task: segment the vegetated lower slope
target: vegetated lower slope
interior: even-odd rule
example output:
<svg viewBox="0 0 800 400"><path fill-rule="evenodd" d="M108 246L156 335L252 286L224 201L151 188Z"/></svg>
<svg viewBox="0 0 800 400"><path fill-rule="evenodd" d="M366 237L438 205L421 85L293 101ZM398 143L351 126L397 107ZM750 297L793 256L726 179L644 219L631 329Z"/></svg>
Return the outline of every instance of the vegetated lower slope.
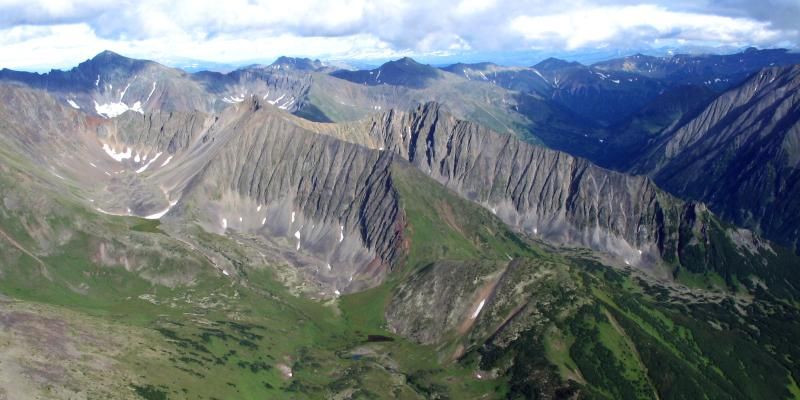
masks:
<svg viewBox="0 0 800 400"><path fill-rule="evenodd" d="M470 380L471 366L441 364L435 354L398 336L367 338L387 332L366 322L382 318L382 312L338 305L339 292L316 293L315 280L305 276L303 261L319 252L325 242L338 247L341 254L356 252L372 240L368 221L369 204L360 205L350 196L354 192L376 200L380 188L397 200L392 180L395 173L391 155L322 136L306 150L307 161L296 163L298 157L310 139L300 130L260 123L274 118L292 121L292 117L272 108L263 114L248 106L219 121L231 121L237 142L212 128L185 149L178 150L165 170L139 174L144 179L180 173L182 162L199 170L188 187L181 190L180 203L160 222L132 216L112 216L99 212L83 197L87 189L72 170L32 159L15 134L3 130L2 177L2 285L4 311L3 332L16 332L24 338L2 345L8 380L2 380L5 393L35 396L55 387L60 397L93 395L112 398L251 398L272 397L327 398L338 395L374 397L390 394L407 398L424 398L418 387L436 386L457 397L475 397L491 392L503 382ZM251 179L230 179L232 173L244 178L247 167L228 158L235 147L244 155L260 137L236 117L248 115L256 126L278 135L269 139L264 151L281 146L276 156L286 155L285 168L268 162L271 155L254 153L252 159L260 162L258 171L275 172L270 179L251 187L243 184ZM36 335L49 327L70 327L76 331L125 332L120 347L115 340L84 339L80 352L61 348L74 345L76 338L57 329L49 336L52 348L36 346ZM380 267L363 274L348 273L358 260L344 260L325 273L325 264L315 263L314 268L324 275L341 275L343 286L380 273ZM315 217L338 216L340 212L352 220L328 238L314 235ZM289 195L286 215L271 215L267 226L244 211L270 213L271 198ZM197 168L182 152L197 153L196 144L226 142L205 150L215 153L206 167ZM220 215L206 216L210 201L218 200L232 212L230 227L219 229ZM486 246L472 243L475 238L492 238L494 233L463 237L450 232L457 245L474 247L469 254L481 254ZM371 187L355 177L355 169L372 176L373 168L364 162L385 163L384 172L364 179L380 183ZM343 181L329 180L336 189L322 183L337 163L342 163ZM295 241L294 229L284 234L272 233L273 224L302 230L302 242ZM58 106L58 101L40 93L26 93L39 98L41 106ZM411 383L407 376L425 374L427 382ZM392 208L378 202L380 215L390 216ZM76 111L65 107L65 120L74 120ZM244 215L257 232L232 215ZM405 253L403 239L391 240ZM213 189L223 189L228 193L215 198ZM290 256L283 260L275 249L286 251ZM251 198L255 203L242 205L243 197ZM322 176L306 170L316 166ZM87 366L80 375L74 365ZM141 142L128 143L140 151Z"/></svg>
<svg viewBox="0 0 800 400"><path fill-rule="evenodd" d="M524 249L512 244L521 242L509 233L471 242L491 244L478 254L471 254L470 242L454 238L503 232L488 210L475 211L474 206L439 188L420 171L405 167L396 176L397 187L408 217L409 256L402 276L379 287L344 299L359 304L387 304L386 317L389 330L436 349L440 358L453 360L459 365L478 365L472 379L489 380L505 375L509 384L497 397L514 398L556 397L643 398L681 398L690 393L703 393L710 398L756 398L766 393L783 399L797 394L797 365L770 352L761 340L781 346L780 354L796 353L788 332L799 329L794 322L756 331L733 315L742 315L764 322L772 312L788 317L796 313L795 307L772 302L766 292L759 291L753 304L743 297L655 284L645 275L622 273L596 262L540 247ZM434 385L420 373L409 378L431 397L448 396L447 388ZM742 371L740 365L752 366Z"/></svg>
<svg viewBox="0 0 800 400"><path fill-rule="evenodd" d="M649 174L666 189L681 196L701 200L709 204L710 208L729 221L753 229L778 242L796 248L800 232L800 210L797 202L800 179L798 172L800 100L797 89L800 82L800 66L779 68L768 68L752 76L748 81L718 97L694 118L661 134L651 145L651 149L635 162L632 171Z"/></svg>
<svg viewBox="0 0 800 400"><path fill-rule="evenodd" d="M2 346L17 393L41 393L53 386L67 396L150 398L376 397L529 398L534 396L647 397L677 398L702 392L711 397L788 397L797 392L795 308L782 299L793 296L743 280L741 296L713 287L715 274L698 269L699 290L668 284L632 270L622 273L588 260L594 253L533 243L490 211L439 183L449 162L447 146L457 150L460 134L496 135L482 128L455 120L433 104L409 114L392 112L395 129L367 129L373 124L323 125L306 122L253 97L216 115L169 113L142 116L131 111L111 120L81 113L43 92L3 85L0 196L2 262L0 289L15 311L0 324L25 338ZM85 340L79 352L69 348L76 340L69 334L52 335L52 343L63 344L65 358L37 351L30 332L41 332L40 326L66 326L79 331L126 332L119 341ZM697 231L696 253L738 257L745 254L720 235L708 246ZM370 148L332 138L382 138ZM43 362L52 367L35 379L20 371L42 371ZM713 230L713 216L700 212L708 232ZM75 359L87 366L82 375L68 365ZM156 193L140 199L131 186ZM770 263L760 273L780 270ZM147 215L166 206L163 216ZM469 161L470 151L455 153ZM313 135L324 127L328 136Z"/></svg>

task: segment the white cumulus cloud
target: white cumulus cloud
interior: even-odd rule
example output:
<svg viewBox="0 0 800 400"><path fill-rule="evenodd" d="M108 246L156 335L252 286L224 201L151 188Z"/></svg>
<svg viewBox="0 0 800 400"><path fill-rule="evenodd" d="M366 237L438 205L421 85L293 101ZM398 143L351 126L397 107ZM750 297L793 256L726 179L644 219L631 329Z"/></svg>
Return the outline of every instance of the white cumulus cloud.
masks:
<svg viewBox="0 0 800 400"><path fill-rule="evenodd" d="M575 49L590 46L607 45L614 42L628 42L660 40L666 39L705 42L717 42L734 45L757 44L766 43L780 36L780 32L771 28L769 23L756 21L745 18L736 18L698 13L671 11L661 6L649 5L636 5L632 6L610 6L582 8L549 15L517 16L510 23L511 29L520 34L534 46L550 45L563 46L567 49Z"/></svg>
<svg viewBox="0 0 800 400"><path fill-rule="evenodd" d="M598 48L624 48L671 45L739 47L753 45L761 47L786 46L797 48L799 36L796 21L800 21L800 0L763 0L757 3L744 0L695 1L683 0L653 0L645 4L636 4L631 0L339 0L226 0L0 0L0 67L34 69L71 66L106 48L130 56L166 62L189 59L225 63L267 61L281 55L342 59L349 58L375 59L405 55L432 56L487 52L523 51L532 48L553 51Z"/></svg>

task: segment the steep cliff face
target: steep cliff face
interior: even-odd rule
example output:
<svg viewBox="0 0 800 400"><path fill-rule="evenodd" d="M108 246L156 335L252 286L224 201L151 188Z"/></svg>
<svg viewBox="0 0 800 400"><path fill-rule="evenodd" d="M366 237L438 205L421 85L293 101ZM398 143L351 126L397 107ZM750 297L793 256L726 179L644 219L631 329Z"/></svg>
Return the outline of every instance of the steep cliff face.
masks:
<svg viewBox="0 0 800 400"><path fill-rule="evenodd" d="M633 172L650 174L664 188L681 196L705 201L712 210L732 222L753 229L778 242L795 247L800 236L800 204L796 200L800 195L800 90L800 66L764 69L740 86L721 95L696 117L669 132L635 163Z"/></svg>
<svg viewBox="0 0 800 400"><path fill-rule="evenodd" d="M306 69L273 68L275 66L253 66L236 70L226 74L211 72L200 72L192 75L191 79L201 85L211 95L221 100L215 105L218 110L228 105L243 102L252 95L281 109L291 112L295 112L305 107L308 101L307 94L314 80L312 72Z"/></svg>
<svg viewBox="0 0 800 400"><path fill-rule="evenodd" d="M370 137L378 139L386 150L397 153L447 187L491 210L506 222L528 234L558 243L584 246L614 254L631 264L651 265L664 254L670 243L678 238L674 236L683 203L662 194L648 178L628 176L598 168L583 160L523 142L509 135L500 135L478 125L458 120L443 111L437 104L429 103L409 113L390 112L363 124Z"/></svg>
<svg viewBox="0 0 800 400"><path fill-rule="evenodd" d="M395 191L391 164L405 161L461 196L481 205L518 230L549 242L589 248L615 256L619 263L649 268L666 261L696 271L717 264L720 242L713 242L708 234L715 220L700 204L684 203L660 191L649 179L607 171L580 159L536 146L453 117L433 102L408 113L392 111L358 123L320 124L301 120L254 96L214 117L200 113L158 113L145 116L129 112L112 119L90 117L62 105L55 107L66 114L57 120L42 118L17 136L28 141L42 134L53 139L19 143L31 154L57 153L44 162L54 175L73 181L86 202L101 212L178 220L199 221L209 232L259 234L278 259L315 268L316 274L335 283L334 290L354 290L376 284L402 257L403 216ZM17 113L35 113L58 103L50 96L10 85L6 93L26 106L5 109L11 122ZM308 258L301 262L288 254L299 245ZM66 120L76 135L59 135ZM729 244L730 228L719 227L724 242ZM724 251L738 253L733 244ZM353 267L336 270L337 264Z"/></svg>
<svg viewBox="0 0 800 400"><path fill-rule="evenodd" d="M254 248L269 260L297 267L307 276L301 280L317 283L326 297L377 285L402 256L404 218L392 180L392 166L396 156L304 130L299 119L263 100L253 96L215 116L201 113L128 113L109 119L87 115L61 103L48 93L16 85L0 85L0 116L4 116L3 145L38 164L38 169L48 172L55 186L69 185L71 193L89 209L108 214L159 219L185 240L193 241L189 227L197 223L210 232L239 237L245 235L257 239Z"/></svg>
<svg viewBox="0 0 800 400"><path fill-rule="evenodd" d="M721 226L702 204L684 202L662 191L647 177L627 175L599 168L584 160L523 142L509 135L500 135L478 125L456 119L433 102L407 113L392 111L360 123L347 125L318 125L310 128L348 140L353 140L396 153L440 183L490 210L508 224L527 234L550 242L594 249L617 257L620 263L650 268L664 261L696 271L704 270L716 262L710 260L723 251L718 243L712 243L707 232L719 231L727 244L733 231ZM728 257L748 258L750 253L737 254L736 246L731 245L725 252L733 251ZM754 269L760 261L747 260L747 264ZM701 246L700 255L688 250Z"/></svg>
<svg viewBox="0 0 800 400"><path fill-rule="evenodd" d="M201 221L207 230L223 233L229 230L239 233L254 234L283 242L284 247L311 255L317 260L314 271L318 278L332 283L331 291L352 291L379 283L392 266L396 265L401 255L403 216L392 181L393 155L309 132L294 124L292 118L272 108L262 108L258 101L252 100L252 110L236 123L216 134L215 140L227 140L196 180L198 186L192 187L187 201L193 204L195 217Z"/></svg>

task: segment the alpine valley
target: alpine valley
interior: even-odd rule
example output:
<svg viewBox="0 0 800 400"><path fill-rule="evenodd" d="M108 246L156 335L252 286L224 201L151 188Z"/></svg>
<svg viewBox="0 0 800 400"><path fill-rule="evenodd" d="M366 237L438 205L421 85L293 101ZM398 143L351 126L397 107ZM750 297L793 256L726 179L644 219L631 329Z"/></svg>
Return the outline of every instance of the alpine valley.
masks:
<svg viewBox="0 0 800 400"><path fill-rule="evenodd" d="M728 55L629 56L588 65L551 58L531 66L461 63L436 68L405 57L368 70L345 69L316 60L282 57L269 65L251 65L227 73L186 71L105 51L71 69L40 73L0 70L0 399L429 399L767 399L800 398L800 118L800 54L785 50L750 50Z"/></svg>

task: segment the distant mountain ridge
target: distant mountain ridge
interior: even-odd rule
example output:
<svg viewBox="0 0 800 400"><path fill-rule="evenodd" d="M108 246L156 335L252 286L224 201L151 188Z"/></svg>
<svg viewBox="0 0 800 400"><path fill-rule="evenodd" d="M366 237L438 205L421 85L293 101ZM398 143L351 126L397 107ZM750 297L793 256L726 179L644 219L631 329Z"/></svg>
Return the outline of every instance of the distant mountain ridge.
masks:
<svg viewBox="0 0 800 400"><path fill-rule="evenodd" d="M0 288L0 398L11 380L9 397L190 398L697 398L789 398L799 392L798 357L800 256L750 230L728 224L691 195L686 201L659 188L653 178L600 168L588 160L530 142L541 140L593 154L611 151L612 138L636 144L625 154L658 180L664 171L686 174L667 182L725 189L740 205L758 197L753 213L765 221L796 210L792 197L766 197L753 187L784 196L787 183L796 182L799 67L769 69L721 96L705 85L673 85L629 72L608 72L554 60L539 68L460 64L445 71L404 59L347 75L373 84L338 78L312 60L281 58L272 66L252 65L227 73L186 73L154 63L139 64L101 53L99 71L84 65L65 74L77 77L75 87L36 87L42 75L4 75L0 81ZM665 91L620 102L644 82L664 85ZM595 118L626 109L633 117L615 124ZM604 99L608 107L598 112L589 106Z"/></svg>
<svg viewBox="0 0 800 400"><path fill-rule="evenodd" d="M404 86L417 89L425 87L428 81L437 79L441 76L439 70L431 66L419 63L409 57L405 57L398 60L388 62L377 68L370 70L352 71L342 70L331 73L333 76L359 84L374 86L384 84L398 86Z"/></svg>

